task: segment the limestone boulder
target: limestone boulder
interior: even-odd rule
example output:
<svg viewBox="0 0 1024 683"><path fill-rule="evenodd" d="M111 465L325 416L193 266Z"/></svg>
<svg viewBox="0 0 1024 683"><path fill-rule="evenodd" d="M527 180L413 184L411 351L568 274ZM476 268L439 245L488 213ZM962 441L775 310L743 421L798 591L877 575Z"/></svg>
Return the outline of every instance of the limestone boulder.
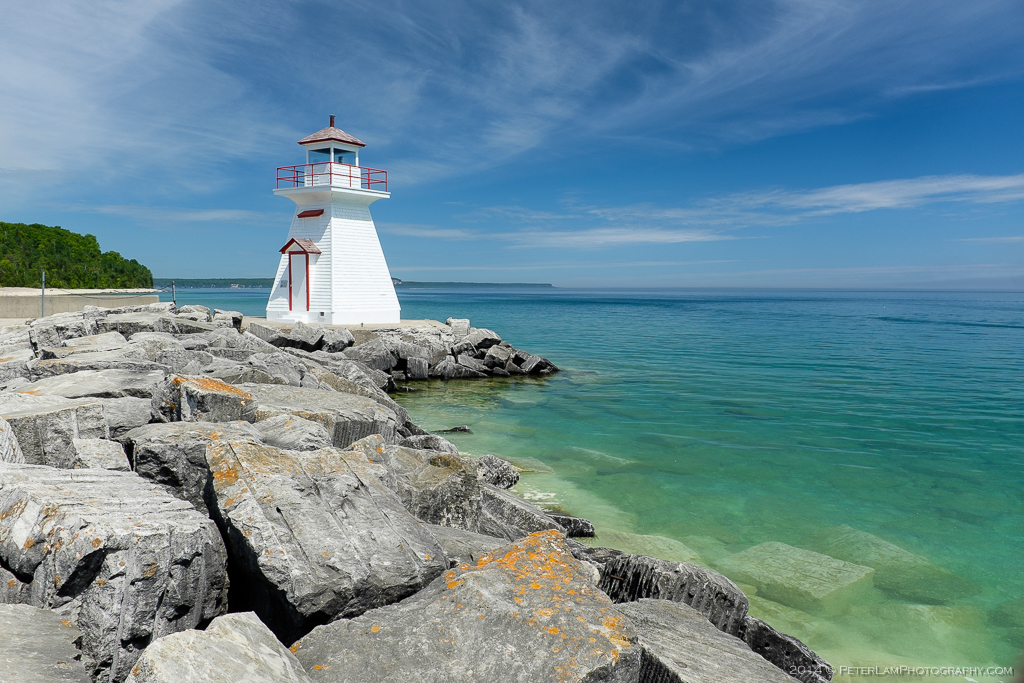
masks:
<svg viewBox="0 0 1024 683"><path fill-rule="evenodd" d="M179 339L169 333L155 332L141 332L131 336L128 346L121 351L139 360L148 360L158 364L177 374L198 374L199 369L211 363L214 357L204 350L209 347L206 343L194 345L185 343L192 340L188 337ZM208 340L208 336L203 336L203 340Z"/></svg>
<svg viewBox="0 0 1024 683"><path fill-rule="evenodd" d="M76 645L81 641L82 633L71 621L52 611L21 604L0 604L0 632L3 636L0 640L0 680L21 683L92 683L88 670L82 663L82 653Z"/></svg>
<svg viewBox="0 0 1024 683"><path fill-rule="evenodd" d="M810 548L831 557L875 569L873 580L875 587L895 594L907 600L932 604L942 604L978 594L981 590L978 585L934 564L922 556L913 553L869 533L845 525L822 530L809 539Z"/></svg>
<svg viewBox="0 0 1024 683"><path fill-rule="evenodd" d="M519 473L509 462L494 455L482 455L476 460L477 470L481 481L502 489L509 489L517 484L520 477ZM570 536L575 535L570 532Z"/></svg>
<svg viewBox="0 0 1024 683"><path fill-rule="evenodd" d="M158 486L131 473L99 469L67 470L41 466L3 463L0 472L0 602L19 602L61 611L83 631L82 649L92 660L93 674L100 680L123 681L141 652L154 638L196 626L227 611L227 583L224 547L213 521Z"/></svg>
<svg viewBox="0 0 1024 683"><path fill-rule="evenodd" d="M747 597L735 584L723 575L693 564L668 561L650 557L626 554L610 559L602 569L600 587L616 603L632 602L645 597L682 603L698 611L719 630L732 635L741 635L749 604Z"/></svg>
<svg viewBox="0 0 1024 683"><path fill-rule="evenodd" d="M419 434L403 438L400 445L410 448L421 450L431 450L458 455L459 453L458 448L448 440L438 435L432 434Z"/></svg>
<svg viewBox="0 0 1024 683"><path fill-rule="evenodd" d="M75 354L64 358L38 359L27 363L29 377L35 381L52 376L91 370L97 371L102 370L119 369L133 372L170 371L170 366L144 358L127 356L125 352L129 350L130 345L126 349Z"/></svg>
<svg viewBox="0 0 1024 683"><path fill-rule="evenodd" d="M454 358L448 356L429 369L428 376L431 378L443 379L472 378L478 378L487 376L484 372L478 371L456 362Z"/></svg>
<svg viewBox="0 0 1024 683"><path fill-rule="evenodd" d="M602 681L606 683L638 682L641 650L636 645L637 635L630 621L590 582L589 567L573 559L559 533L547 532L531 536L446 572L422 591L400 603L372 611L352 620L339 620L317 628L291 647L312 680L336 683L372 680L381 683L472 681Z"/></svg>
<svg viewBox="0 0 1024 683"><path fill-rule="evenodd" d="M325 369L313 361L308 361L306 379L312 376L318 380L320 389L332 389L339 392L353 394L366 397L395 412L398 422L403 424L409 420L407 411L393 400L390 396L376 386L373 382L365 383L357 383L345 377L341 377Z"/></svg>
<svg viewBox="0 0 1024 683"><path fill-rule="evenodd" d="M241 420L252 422L256 421L257 399L244 389L217 379L208 377L171 375L154 392L151 403L154 417L160 421L171 422L181 421L188 422L225 422Z"/></svg>
<svg viewBox="0 0 1024 683"><path fill-rule="evenodd" d="M745 620L742 638L752 651L802 683L826 683L832 679L834 670L831 665L796 638L779 632L764 622L748 615Z"/></svg>
<svg viewBox="0 0 1024 683"><path fill-rule="evenodd" d="M251 611L217 617L204 631L189 630L162 637L148 646L139 659L125 683L278 683L311 683L295 657Z"/></svg>
<svg viewBox="0 0 1024 683"><path fill-rule="evenodd" d="M209 470L206 458L206 448L211 441L224 439L261 443L262 433L253 425L245 421L216 423L190 423L182 422L149 424L130 431L122 438L131 457L137 475L148 479L165 487L176 496L191 503L196 509L206 513L206 507L203 492L209 478Z"/></svg>
<svg viewBox="0 0 1024 683"><path fill-rule="evenodd" d="M472 345L475 349L482 350L488 349L501 343L502 339L495 331L484 328L471 328L464 340Z"/></svg>
<svg viewBox="0 0 1024 683"><path fill-rule="evenodd" d="M450 317L446 319L446 324L454 335L460 337L466 336L469 332L470 328L470 319L458 319Z"/></svg>
<svg viewBox="0 0 1024 683"><path fill-rule="evenodd" d="M638 635L638 643L643 652L639 681L684 683L796 683L794 679L755 653L739 638L719 631L699 612L683 604L663 600L644 599L617 606L633 625Z"/></svg>
<svg viewBox="0 0 1024 683"><path fill-rule="evenodd" d="M268 445L287 450L305 451L331 447L332 443L331 437L322 424L289 414L281 414L256 423L255 428L260 432L261 440Z"/></svg>
<svg viewBox="0 0 1024 683"><path fill-rule="evenodd" d="M233 570L232 582L239 606L255 611L283 642L291 642L314 626L341 617L351 617L401 599L421 589L448 566L441 547L422 524L404 510L397 496L376 479L379 470L360 453L331 448L304 452L286 451L245 441L212 441L206 455L213 482L206 492L208 508L226 537Z"/></svg>
<svg viewBox="0 0 1024 683"><path fill-rule="evenodd" d="M355 339L351 332L345 328L338 328L324 330L323 341L321 350L328 353L338 353L355 344Z"/></svg>
<svg viewBox="0 0 1024 683"><path fill-rule="evenodd" d="M481 502L480 486L475 467L471 462L459 456L435 451L419 450L389 444L379 435L371 435L352 444L352 449L363 454L370 462L382 466L385 471L381 475L381 481L398 496L406 510L422 521L434 524L473 530L479 525Z"/></svg>
<svg viewBox="0 0 1024 683"><path fill-rule="evenodd" d="M550 517L564 528L567 537L572 538L592 538L597 534L593 523L586 519L569 515L554 513L549 513Z"/></svg>
<svg viewBox="0 0 1024 683"><path fill-rule="evenodd" d="M850 605L867 597L873 586L874 569L777 542L767 542L721 559L715 565L736 580L756 587L759 596L808 612L829 615L839 614Z"/></svg>
<svg viewBox="0 0 1024 683"><path fill-rule="evenodd" d="M319 351L311 353L292 348L287 348L283 350L297 357L315 362L323 368L339 377L349 380L369 389L388 390L394 383L389 374L372 368L360 361L345 358L339 353L330 353Z"/></svg>
<svg viewBox="0 0 1024 683"><path fill-rule="evenodd" d="M456 358L456 362L460 365L483 374L486 375L490 372L491 368L481 361L476 359L471 356L465 354L461 354Z"/></svg>
<svg viewBox="0 0 1024 683"><path fill-rule="evenodd" d="M7 347L0 350L0 384L6 385L17 379L24 378L30 378L32 374L31 367L36 358L35 354L31 348L23 346Z"/></svg>
<svg viewBox="0 0 1024 683"><path fill-rule="evenodd" d="M177 307L175 314L178 317L204 322L210 322L212 319L211 311L208 307L201 305L194 305L190 304Z"/></svg>
<svg viewBox="0 0 1024 683"><path fill-rule="evenodd" d="M483 359L483 363L488 367L492 369L497 368L503 368L508 362L512 352L510 347L499 345L494 345L489 347Z"/></svg>
<svg viewBox="0 0 1024 683"><path fill-rule="evenodd" d="M80 468L93 468L123 471L128 472L131 468L123 447L119 442L102 439L73 439L73 446L77 460L76 466Z"/></svg>
<svg viewBox="0 0 1024 683"><path fill-rule="evenodd" d="M496 549L507 544L506 540L502 538L497 538L453 527L428 524L429 531L442 548L449 561L449 569L464 564L475 564L479 558L490 553Z"/></svg>
<svg viewBox="0 0 1024 683"><path fill-rule="evenodd" d="M102 331L108 331L99 328L95 319L85 317L83 313L66 313L40 318L32 322L29 327L29 337L32 348L37 351L42 348L48 348L60 347L64 341L77 338L95 335Z"/></svg>
<svg viewBox="0 0 1024 683"><path fill-rule="evenodd" d="M473 531L510 540L515 540L535 532L551 529L564 533L564 529L548 515L544 511L512 493L485 483L481 483L481 512L478 524Z"/></svg>
<svg viewBox="0 0 1024 683"><path fill-rule="evenodd" d="M0 462L24 463L25 459L16 435L11 425L2 417L0 417Z"/></svg>
<svg viewBox="0 0 1024 683"><path fill-rule="evenodd" d="M212 321L215 325L223 324L240 332L243 320L243 313L236 311L214 309L214 313Z"/></svg>
<svg viewBox="0 0 1024 683"><path fill-rule="evenodd" d="M373 340L345 349L344 354L347 359L360 361L370 368L384 372L389 372L398 365L398 358L387 343L380 339Z"/></svg>
<svg viewBox="0 0 1024 683"><path fill-rule="evenodd" d="M369 398L338 392L327 392L306 388L276 385L241 384L239 388L251 394L259 404L257 419L262 420L282 414L293 415L322 424L328 432L335 446L344 447L368 435L381 434L386 442L393 443L398 440L398 429L400 424L395 413Z"/></svg>
<svg viewBox="0 0 1024 683"><path fill-rule="evenodd" d="M121 349L128 345L128 341L119 332L108 332L102 334L63 340L59 347L41 347L37 349L38 357L45 359L60 358L78 353L102 351L112 351Z"/></svg>
<svg viewBox="0 0 1024 683"><path fill-rule="evenodd" d="M248 358L242 360L223 357L218 356L200 369L199 374L223 381L229 384L241 384L246 383L269 384L278 383L266 370L248 362ZM241 353L253 355L251 351L241 351Z"/></svg>
<svg viewBox="0 0 1024 683"><path fill-rule="evenodd" d="M27 462L62 467L74 466L73 461L62 462L72 449L71 440L75 438L119 438L127 431L150 421L152 417L149 400L131 397L113 398L97 398L89 397L70 399L57 395L39 395L12 391L0 393L0 414L7 418L18 438Z"/></svg>
<svg viewBox="0 0 1024 683"><path fill-rule="evenodd" d="M115 398L130 397L150 399L158 386L164 381L166 374L161 370L138 371L118 369L84 370L77 372L46 377L15 390L19 393L41 396L59 396L73 399L90 397L105 398Z"/></svg>

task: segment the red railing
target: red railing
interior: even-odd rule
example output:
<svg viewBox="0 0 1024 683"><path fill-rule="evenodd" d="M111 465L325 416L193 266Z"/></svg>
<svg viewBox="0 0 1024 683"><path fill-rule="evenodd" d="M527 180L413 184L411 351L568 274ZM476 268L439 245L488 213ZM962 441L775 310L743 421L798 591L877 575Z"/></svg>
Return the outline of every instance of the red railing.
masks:
<svg viewBox="0 0 1024 683"><path fill-rule="evenodd" d="M314 163L281 167L277 168L277 188L292 188L322 186L345 187L388 192L387 171L332 162Z"/></svg>

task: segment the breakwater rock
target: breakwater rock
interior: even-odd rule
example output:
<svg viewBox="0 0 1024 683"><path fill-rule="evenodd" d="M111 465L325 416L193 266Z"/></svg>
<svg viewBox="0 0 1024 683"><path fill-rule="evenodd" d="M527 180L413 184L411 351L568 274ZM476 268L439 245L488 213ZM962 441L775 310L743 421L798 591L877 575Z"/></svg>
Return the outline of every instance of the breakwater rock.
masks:
<svg viewBox="0 0 1024 683"><path fill-rule="evenodd" d="M748 615L748 599L735 584L708 568L582 545L568 537L594 537L595 527L585 519L546 512L514 493L520 470L498 456L468 457L448 440L420 429L389 395L403 381L554 374L555 365L463 320L368 330L244 325L240 313L160 304L53 316L0 332L0 549L0 622L11 637L0 643L0 681L25 676L24 643L38 641L31 658L32 681L165 682L466 680L742 683L792 680L780 666L799 673L805 683L828 681L832 669L799 641ZM863 538L854 560L884 556L894 589L901 589L904 566L923 576L922 561ZM754 581L788 596L794 577L764 574L757 550L722 561L743 567ZM767 554L797 557L787 546Z"/></svg>

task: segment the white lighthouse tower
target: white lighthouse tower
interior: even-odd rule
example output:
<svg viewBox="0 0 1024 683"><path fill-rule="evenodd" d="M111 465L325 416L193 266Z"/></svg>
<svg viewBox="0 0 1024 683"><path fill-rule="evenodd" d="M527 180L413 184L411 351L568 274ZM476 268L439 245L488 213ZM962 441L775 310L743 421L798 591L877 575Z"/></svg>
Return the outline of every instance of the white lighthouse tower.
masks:
<svg viewBox="0 0 1024 683"><path fill-rule="evenodd" d="M389 198L387 171L359 166L359 153L365 143L335 127L332 115L329 126L299 141L306 151L306 164L278 168L275 195L287 197L295 202L296 208L287 240L280 250L281 258L266 311L268 320L333 324L396 323L400 321L400 306L368 206L381 198Z"/></svg>

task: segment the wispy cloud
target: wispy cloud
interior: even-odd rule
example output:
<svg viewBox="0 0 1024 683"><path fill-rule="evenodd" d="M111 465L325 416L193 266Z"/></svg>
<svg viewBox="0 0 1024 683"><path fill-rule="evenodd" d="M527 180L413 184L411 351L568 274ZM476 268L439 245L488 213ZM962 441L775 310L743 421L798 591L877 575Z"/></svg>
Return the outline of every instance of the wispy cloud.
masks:
<svg viewBox="0 0 1024 683"><path fill-rule="evenodd" d="M478 272L501 271L521 271L583 269L582 270L612 268L649 268L672 267L734 263L734 260L707 260L703 261L636 261L614 262L570 262L566 261L508 265L502 264L438 266L406 265L393 266L393 271L402 273L413 272L474 271Z"/></svg>
<svg viewBox="0 0 1024 683"><path fill-rule="evenodd" d="M70 211L125 217L144 224L179 223L239 222L254 224L281 224L283 214L240 209L185 209L169 207L138 205L74 205L63 208Z"/></svg>

